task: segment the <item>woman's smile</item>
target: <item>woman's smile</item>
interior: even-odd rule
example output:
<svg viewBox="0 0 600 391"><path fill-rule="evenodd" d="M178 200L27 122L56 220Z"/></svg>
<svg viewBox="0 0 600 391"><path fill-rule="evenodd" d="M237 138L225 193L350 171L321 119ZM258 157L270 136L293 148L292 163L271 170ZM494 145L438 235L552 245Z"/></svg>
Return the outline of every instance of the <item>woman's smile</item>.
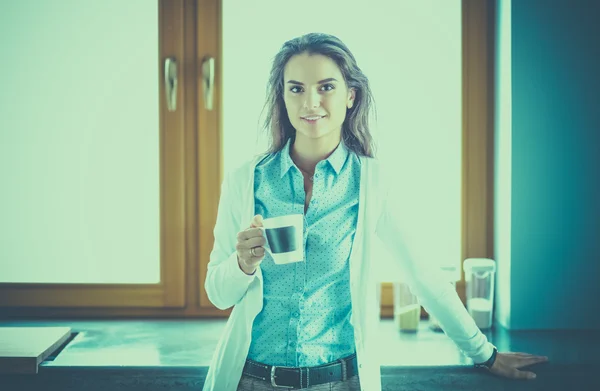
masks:
<svg viewBox="0 0 600 391"><path fill-rule="evenodd" d="M302 120L306 123L312 125L316 124L319 121L324 118L326 117L324 116L320 116L322 117L302 117Z"/></svg>

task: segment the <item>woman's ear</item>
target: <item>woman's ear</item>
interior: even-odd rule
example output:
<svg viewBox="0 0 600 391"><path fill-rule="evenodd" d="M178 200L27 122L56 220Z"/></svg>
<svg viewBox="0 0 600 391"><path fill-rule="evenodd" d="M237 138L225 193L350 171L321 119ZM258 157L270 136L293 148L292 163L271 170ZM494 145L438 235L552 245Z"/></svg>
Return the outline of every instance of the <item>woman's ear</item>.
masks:
<svg viewBox="0 0 600 391"><path fill-rule="evenodd" d="M356 92L355 88L351 88L349 91L347 105L348 109L352 108L352 106L353 106L356 94Z"/></svg>

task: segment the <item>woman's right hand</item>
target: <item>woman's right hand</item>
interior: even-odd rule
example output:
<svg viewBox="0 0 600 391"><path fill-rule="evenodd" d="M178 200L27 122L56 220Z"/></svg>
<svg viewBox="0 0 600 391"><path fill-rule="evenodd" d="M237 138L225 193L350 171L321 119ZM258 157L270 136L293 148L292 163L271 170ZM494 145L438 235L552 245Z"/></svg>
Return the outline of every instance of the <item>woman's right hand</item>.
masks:
<svg viewBox="0 0 600 391"><path fill-rule="evenodd" d="M238 262L240 269L249 275L253 275L261 261L264 260L266 239L261 229L262 227L262 215L256 215L253 219L250 227L245 230L238 233L236 246Z"/></svg>

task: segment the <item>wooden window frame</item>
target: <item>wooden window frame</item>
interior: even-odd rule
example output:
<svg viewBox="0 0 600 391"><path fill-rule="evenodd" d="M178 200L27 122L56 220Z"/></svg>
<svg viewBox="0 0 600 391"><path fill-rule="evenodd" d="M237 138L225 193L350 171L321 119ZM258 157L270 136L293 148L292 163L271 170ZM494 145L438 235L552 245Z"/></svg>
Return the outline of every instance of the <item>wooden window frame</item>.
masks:
<svg viewBox="0 0 600 391"><path fill-rule="evenodd" d="M460 279L456 284L456 291L466 306L465 281L462 263L465 259L475 257L493 257L493 189L494 113L494 80L495 16L496 0L462 0L462 177L461 246ZM393 317L393 292L391 283L382 283L381 316L386 318ZM428 317L427 312L422 308L422 317Z"/></svg>
<svg viewBox="0 0 600 391"><path fill-rule="evenodd" d="M185 12L183 1L157 1L159 30L159 69L163 71L157 75L159 88L159 114L160 218L160 284L82 284L42 283L0 283L0 306L2 315L27 316L43 314L60 314L76 315L88 311L94 311L106 315L121 309L123 313L129 312L131 308L146 308L152 311L156 308L181 308L185 306L184 284L186 257L185 236L186 184L191 178L185 178L191 174L185 156L186 139L190 136L185 132L187 110L186 99L181 88L177 92L178 109L172 113L167 110L164 91L163 62L166 57L175 56L178 61L178 83L185 84L187 75L181 69L185 64L184 48L185 36L184 24ZM104 308L112 308L109 312Z"/></svg>
<svg viewBox="0 0 600 391"><path fill-rule="evenodd" d="M165 108L163 81L159 74L161 122L160 130L161 142L161 279L164 283L153 285L0 284L0 318L50 318L73 317L103 318L110 317L228 317L232 309L220 311L208 301L203 285L214 239L213 234L223 174L222 95L222 0L159 0L160 46L160 70L165 57L175 55L179 61L178 110L170 113ZM493 176L494 22L495 0L462 0L462 89L463 93L462 232L461 260L471 257L490 257L493 253ZM202 60L208 56L215 57L216 68L213 110L205 110L202 81ZM390 317L393 311L391 283L382 285L382 317ZM461 280L457 282L457 292L465 303L464 275L461 270Z"/></svg>

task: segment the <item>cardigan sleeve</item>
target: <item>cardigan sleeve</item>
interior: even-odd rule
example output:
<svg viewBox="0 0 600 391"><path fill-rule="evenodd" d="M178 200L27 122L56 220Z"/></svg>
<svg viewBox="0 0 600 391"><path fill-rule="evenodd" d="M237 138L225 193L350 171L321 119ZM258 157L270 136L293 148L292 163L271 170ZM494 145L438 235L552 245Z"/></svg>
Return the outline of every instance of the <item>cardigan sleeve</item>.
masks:
<svg viewBox="0 0 600 391"><path fill-rule="evenodd" d="M493 351L493 346L479 329L463 304L453 286L442 274L439 269L428 265L429 251L421 241L410 237L417 234L403 223L401 210L391 203L401 198L397 197L392 198L392 193L384 189L382 208L376 224L376 234L392 257L402 276L425 309L436 317L445 333L451 338L463 353L469 357L476 363L486 362L491 356ZM428 243L432 247L435 243Z"/></svg>
<svg viewBox="0 0 600 391"><path fill-rule="evenodd" d="M214 244L211 254L204 286L209 300L218 308L222 310L233 306L239 302L245 295L251 282L256 278L256 274L248 275L241 270L238 263L236 247L237 241L237 234L239 230L241 218L241 196L234 180L234 174L227 176L221 187L221 192L214 231Z"/></svg>

